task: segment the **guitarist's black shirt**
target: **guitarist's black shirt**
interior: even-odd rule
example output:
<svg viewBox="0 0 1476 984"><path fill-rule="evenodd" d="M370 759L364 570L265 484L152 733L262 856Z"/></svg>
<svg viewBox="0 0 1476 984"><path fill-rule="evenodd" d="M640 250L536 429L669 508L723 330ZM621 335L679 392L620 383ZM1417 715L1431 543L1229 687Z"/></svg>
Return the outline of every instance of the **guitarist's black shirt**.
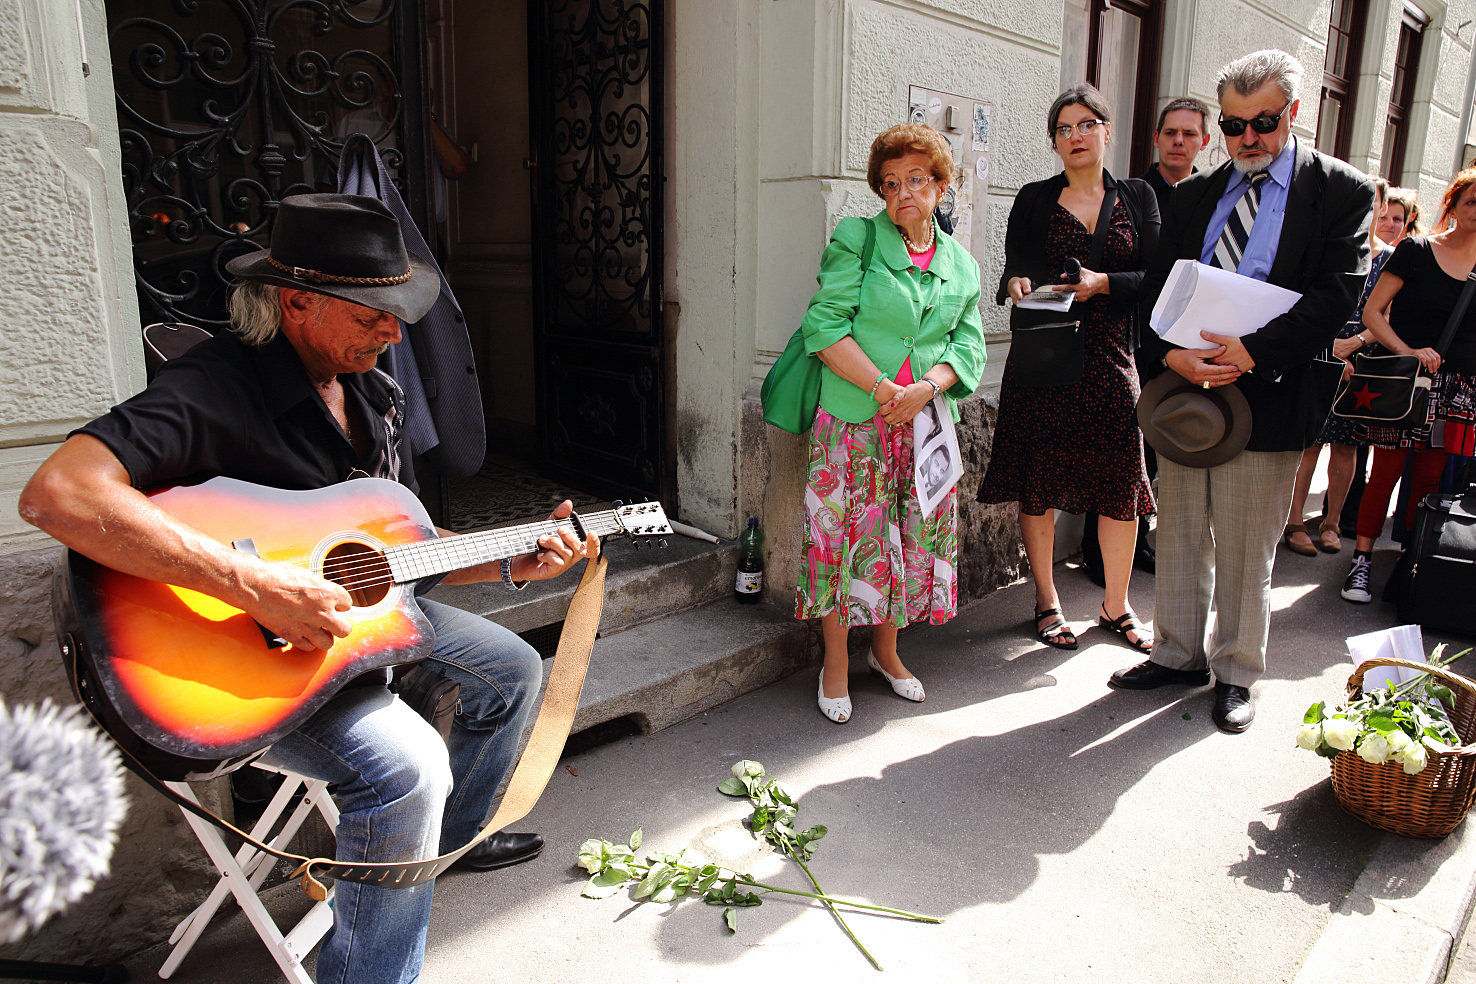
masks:
<svg viewBox="0 0 1476 984"><path fill-rule="evenodd" d="M392 478L418 492L410 463L411 452L401 434L405 402L397 384L381 371L339 375L351 427L368 429L367 453L360 458L317 393L290 342L283 335L259 348L244 344L233 335L219 335L164 364L151 384L143 391L76 431L103 441L125 467L135 488L195 483L220 475L282 489L316 489L358 477Z"/></svg>

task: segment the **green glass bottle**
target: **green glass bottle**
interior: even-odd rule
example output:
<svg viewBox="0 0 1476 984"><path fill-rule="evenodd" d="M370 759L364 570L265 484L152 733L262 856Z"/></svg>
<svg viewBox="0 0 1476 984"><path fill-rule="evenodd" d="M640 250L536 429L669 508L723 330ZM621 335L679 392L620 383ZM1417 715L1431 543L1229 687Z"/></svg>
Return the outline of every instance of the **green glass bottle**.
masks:
<svg viewBox="0 0 1476 984"><path fill-rule="evenodd" d="M737 602L744 604L759 604L762 597L764 536L757 518L749 518L747 527L739 537L740 550L737 566L734 595Z"/></svg>

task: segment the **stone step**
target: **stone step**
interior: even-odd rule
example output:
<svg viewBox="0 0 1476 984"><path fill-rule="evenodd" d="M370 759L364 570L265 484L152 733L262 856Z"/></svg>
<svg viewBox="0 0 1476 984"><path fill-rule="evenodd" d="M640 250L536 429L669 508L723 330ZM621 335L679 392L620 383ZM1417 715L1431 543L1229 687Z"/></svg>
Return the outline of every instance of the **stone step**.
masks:
<svg viewBox="0 0 1476 984"><path fill-rule="evenodd" d="M606 596L600 627L601 637L612 636L643 623L731 596L738 548L732 540L716 544L675 534L667 536L665 549L648 540L638 548L633 540L619 539L603 545L610 562L606 577ZM524 591L512 592L499 582L470 585L441 585L432 590L428 597L491 619L519 634L561 622L576 586L578 570L557 579L532 583Z"/></svg>
<svg viewBox="0 0 1476 984"><path fill-rule="evenodd" d="M789 675L820 660L819 636L809 624L766 604L740 605L730 597L642 624L596 642L573 731L577 732L625 717L642 733L658 731Z"/></svg>

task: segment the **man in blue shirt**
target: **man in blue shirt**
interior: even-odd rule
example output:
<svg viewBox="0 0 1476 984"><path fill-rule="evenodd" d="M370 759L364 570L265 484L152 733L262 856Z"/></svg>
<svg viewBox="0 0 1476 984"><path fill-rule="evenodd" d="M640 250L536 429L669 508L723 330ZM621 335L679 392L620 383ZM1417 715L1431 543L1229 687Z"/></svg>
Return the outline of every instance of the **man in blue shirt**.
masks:
<svg viewBox="0 0 1476 984"><path fill-rule="evenodd" d="M1369 265L1367 235L1375 198L1372 180L1342 162L1323 155L1292 135L1303 68L1294 57L1268 49L1243 56L1221 70L1216 84L1229 162L1211 171L1194 174L1177 185L1164 217L1158 254L1149 268L1140 294L1145 323L1175 261L1190 258L1301 293L1291 310L1241 338L1204 331L1205 347L1184 350L1148 333L1143 344L1143 364L1174 372L1196 386L1237 386L1251 412L1250 433L1245 450L1222 464L1198 469L1171 459L1172 448L1160 447L1160 487L1154 652L1150 661L1114 673L1113 686L1145 690L1168 684L1208 685L1212 669L1215 681L1214 721L1232 734L1248 729L1255 715L1249 687L1265 672L1271 573L1301 451L1315 441L1331 407L1340 366L1317 358L1328 348L1358 300Z"/></svg>

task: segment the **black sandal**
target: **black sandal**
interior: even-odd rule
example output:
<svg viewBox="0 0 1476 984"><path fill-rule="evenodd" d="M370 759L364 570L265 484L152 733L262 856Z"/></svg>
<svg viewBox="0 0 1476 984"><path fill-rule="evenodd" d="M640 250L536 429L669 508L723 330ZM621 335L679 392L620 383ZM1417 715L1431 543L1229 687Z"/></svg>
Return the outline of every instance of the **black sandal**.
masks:
<svg viewBox="0 0 1476 984"><path fill-rule="evenodd" d="M1123 615L1114 620L1108 618L1103 604L1099 618L1099 625L1122 636L1127 643L1141 653L1152 655L1153 643L1143 641L1148 634L1147 628L1131 609L1126 610ZM1130 630L1138 633L1138 640L1132 640L1127 634Z"/></svg>
<svg viewBox="0 0 1476 984"><path fill-rule="evenodd" d="M1066 621L1060 607L1035 611L1036 635L1039 640L1053 647L1066 650L1075 650L1078 645L1077 640ZM1042 627L1039 623L1040 619L1054 614L1057 618Z"/></svg>

